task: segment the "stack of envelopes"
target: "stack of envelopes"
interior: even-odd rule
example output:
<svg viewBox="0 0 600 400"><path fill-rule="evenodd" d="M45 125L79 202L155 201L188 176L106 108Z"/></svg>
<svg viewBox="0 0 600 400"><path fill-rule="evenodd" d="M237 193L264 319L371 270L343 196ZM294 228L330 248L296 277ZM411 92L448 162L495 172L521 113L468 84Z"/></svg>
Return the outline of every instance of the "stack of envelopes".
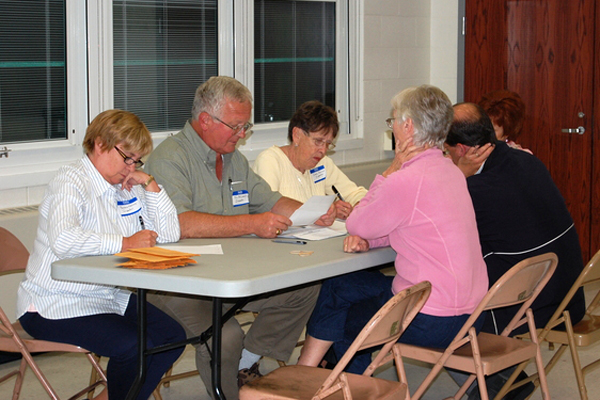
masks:
<svg viewBox="0 0 600 400"><path fill-rule="evenodd" d="M116 265L127 268L144 269L167 269L198 263L190 257L197 256L199 255L197 254L186 253L157 247L133 249L126 252L118 253L114 256L130 258L130 260Z"/></svg>

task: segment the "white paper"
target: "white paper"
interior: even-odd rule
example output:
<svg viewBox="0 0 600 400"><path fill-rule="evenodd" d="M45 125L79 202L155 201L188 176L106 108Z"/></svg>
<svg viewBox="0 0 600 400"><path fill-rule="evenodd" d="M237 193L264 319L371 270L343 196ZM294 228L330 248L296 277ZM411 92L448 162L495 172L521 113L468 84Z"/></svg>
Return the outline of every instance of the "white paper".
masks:
<svg viewBox="0 0 600 400"><path fill-rule="evenodd" d="M293 223L293 226L300 226L314 224L322 215L326 214L329 208L335 199L335 196L313 196L293 213L290 219Z"/></svg>
<svg viewBox="0 0 600 400"><path fill-rule="evenodd" d="M190 253L204 255L214 254L222 256L223 252L221 244L207 245L196 245L198 246L190 245L180 245L174 244L170 245L158 244L159 247L175 251L185 252Z"/></svg>
<svg viewBox="0 0 600 400"><path fill-rule="evenodd" d="M326 227L315 225L300 226L296 227L291 227L278 237L285 238L293 238L305 240L321 240L334 237L346 235L347 231L344 222L336 220L330 227Z"/></svg>

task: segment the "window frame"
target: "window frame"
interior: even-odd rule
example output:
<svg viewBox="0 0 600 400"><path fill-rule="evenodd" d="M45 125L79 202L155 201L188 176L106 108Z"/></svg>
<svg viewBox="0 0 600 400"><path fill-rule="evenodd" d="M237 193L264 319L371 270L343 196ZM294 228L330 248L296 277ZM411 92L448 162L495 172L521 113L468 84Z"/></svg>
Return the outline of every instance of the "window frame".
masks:
<svg viewBox="0 0 600 400"><path fill-rule="evenodd" d="M61 166L78 160L83 154L82 141L91 118L104 110L113 108L113 82L112 1L98 0L66 0L67 126L67 139L39 142L1 144L0 148L6 147L10 149L9 156L0 158L0 190L30 188L47 184ZM337 142L336 152L363 147L363 77L362 68L364 0L307 0L336 2L336 21L349 21L336 31L336 69L336 99L346 100L335 105L343 119ZM253 32L254 0L218 0L218 59L220 75L234 76L253 91L254 79L254 51ZM260 123L253 130L253 134L241 143L240 150L251 162L263 150L273 145L282 145L287 143L287 122ZM177 131L151 132L155 146Z"/></svg>

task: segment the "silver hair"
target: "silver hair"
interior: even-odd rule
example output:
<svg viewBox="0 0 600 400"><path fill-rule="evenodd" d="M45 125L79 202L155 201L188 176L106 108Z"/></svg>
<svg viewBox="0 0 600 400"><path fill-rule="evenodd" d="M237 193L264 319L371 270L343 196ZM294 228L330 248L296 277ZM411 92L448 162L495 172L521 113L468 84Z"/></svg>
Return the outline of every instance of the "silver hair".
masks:
<svg viewBox="0 0 600 400"><path fill-rule="evenodd" d="M225 76L214 76L198 87L196 91L192 109L192 116L193 120L197 120L199 116L202 112L206 112L212 115L220 116L222 107L224 106L227 100L235 100L241 103L249 102L252 106L252 95L248 88L234 78Z"/></svg>
<svg viewBox="0 0 600 400"><path fill-rule="evenodd" d="M440 89L434 86L428 85L420 85L422 86L408 88L401 91L392 99L391 103L394 109L394 117L404 120L411 119L414 127L414 131L413 142L416 146L420 146L428 144L442 149L453 119L453 107L447 95Z"/></svg>

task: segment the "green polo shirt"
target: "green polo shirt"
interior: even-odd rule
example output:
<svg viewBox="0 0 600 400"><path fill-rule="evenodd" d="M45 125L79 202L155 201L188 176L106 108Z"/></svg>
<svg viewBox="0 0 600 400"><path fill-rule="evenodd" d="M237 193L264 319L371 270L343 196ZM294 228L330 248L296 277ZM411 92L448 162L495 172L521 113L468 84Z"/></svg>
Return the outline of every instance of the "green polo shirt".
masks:
<svg viewBox="0 0 600 400"><path fill-rule="evenodd" d="M145 164L144 170L155 177L156 181L162 185L177 208L178 214L189 211L195 211L219 215L231 215L254 214L270 211L281 196L278 192L272 191L268 183L252 171L247 160L237 149L232 153L223 155L223 164L222 183L217 179L215 171L216 152L209 148L192 127L188 121L181 132L164 140L151 154ZM234 194L239 194L247 190L249 204L234 206Z"/></svg>

